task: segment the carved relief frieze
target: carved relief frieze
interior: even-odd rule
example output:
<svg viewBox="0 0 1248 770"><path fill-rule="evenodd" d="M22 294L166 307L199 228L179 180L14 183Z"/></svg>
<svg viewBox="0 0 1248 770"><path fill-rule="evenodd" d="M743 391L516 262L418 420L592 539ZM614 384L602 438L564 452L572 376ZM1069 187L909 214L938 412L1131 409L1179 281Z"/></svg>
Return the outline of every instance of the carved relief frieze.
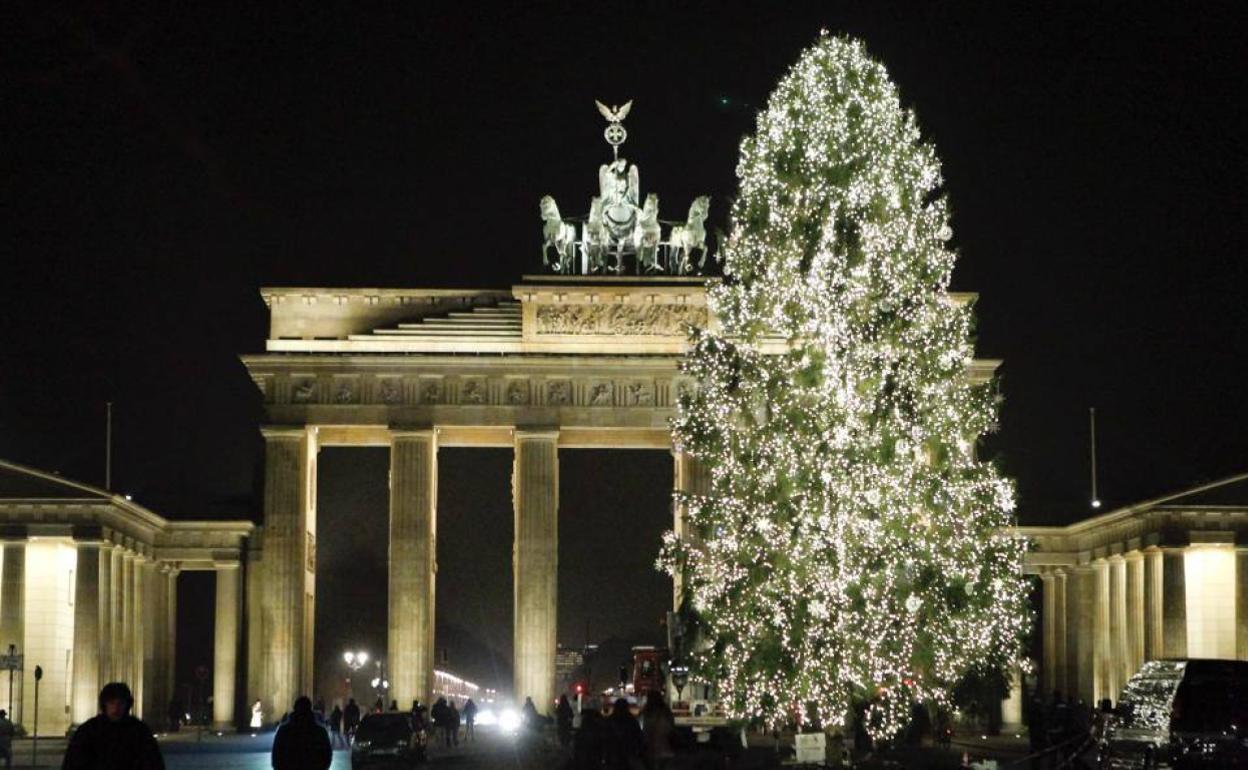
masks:
<svg viewBox="0 0 1248 770"><path fill-rule="evenodd" d="M390 377L378 379L376 390L376 400L382 404L391 405L399 404L402 400L402 392L401 383L398 378Z"/></svg>
<svg viewBox="0 0 1248 770"><path fill-rule="evenodd" d="M572 404L572 390L570 382L563 380L557 380L546 382L546 404L554 406L566 406Z"/></svg>
<svg viewBox="0 0 1248 770"><path fill-rule="evenodd" d="M335 404L342 405L348 405L358 402L358 388L356 382L352 379L337 379L334 384L332 397Z"/></svg>
<svg viewBox="0 0 1248 770"><path fill-rule="evenodd" d="M316 397L317 383L314 377L306 376L298 376L292 378L291 391L291 402L297 404L304 404L316 402Z"/></svg>
<svg viewBox="0 0 1248 770"><path fill-rule="evenodd" d="M488 394L486 382L480 379L471 379L463 382L460 389L460 403L468 405L482 405L488 403Z"/></svg>
<svg viewBox="0 0 1248 770"><path fill-rule="evenodd" d="M442 403L442 383L437 380L428 379L421 382L419 388L419 397L420 403L432 405Z"/></svg>
<svg viewBox="0 0 1248 770"><path fill-rule="evenodd" d="M654 336L685 336L688 326L706 326L708 317L705 306L662 304L638 305L569 304L565 305L539 305L536 309L536 333L542 335Z"/></svg>
<svg viewBox="0 0 1248 770"><path fill-rule="evenodd" d="M643 381L634 381L626 384L624 389L625 403L626 406L650 406L654 404L654 392L652 383Z"/></svg>
<svg viewBox="0 0 1248 770"><path fill-rule="evenodd" d="M612 405L614 388L612 383L606 382L599 382L591 385L589 391L589 402L590 406L607 406Z"/></svg>
<svg viewBox="0 0 1248 770"><path fill-rule="evenodd" d="M516 406L524 405L528 403L530 399L530 392L528 380L512 380L507 385L505 394L506 402L511 405Z"/></svg>

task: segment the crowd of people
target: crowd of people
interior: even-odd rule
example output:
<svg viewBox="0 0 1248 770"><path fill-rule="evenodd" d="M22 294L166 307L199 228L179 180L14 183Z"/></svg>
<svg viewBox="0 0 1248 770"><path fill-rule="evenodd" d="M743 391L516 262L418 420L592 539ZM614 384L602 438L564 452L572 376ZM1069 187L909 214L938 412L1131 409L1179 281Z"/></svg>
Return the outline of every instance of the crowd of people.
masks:
<svg viewBox="0 0 1248 770"><path fill-rule="evenodd" d="M627 699L619 698L612 705L607 716L597 709L582 711L580 726L573 737L571 730L571 706L562 697L556 710L557 731L561 743L566 743L571 737L572 751L570 770L583 770L605 768L609 770L663 770L671 764L675 756L676 725L673 713L660 693L652 692L647 695L639 715L635 716ZM560 723L566 721L567 729Z"/></svg>

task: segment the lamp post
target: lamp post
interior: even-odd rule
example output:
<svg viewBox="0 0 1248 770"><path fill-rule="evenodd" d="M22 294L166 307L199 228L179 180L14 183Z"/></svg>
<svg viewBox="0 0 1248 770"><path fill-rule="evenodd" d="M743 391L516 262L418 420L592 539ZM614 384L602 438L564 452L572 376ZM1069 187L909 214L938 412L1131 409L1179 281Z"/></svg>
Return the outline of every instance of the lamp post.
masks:
<svg viewBox="0 0 1248 770"><path fill-rule="evenodd" d="M371 684L374 690L374 695L382 700L382 711L385 711L386 705L385 695L389 687L389 683L384 674L383 664L380 659L375 661L376 671L376 676L371 680Z"/></svg>
<svg viewBox="0 0 1248 770"><path fill-rule="evenodd" d="M346 680L346 686L348 699L353 695L351 674L359 670L366 665L370 658L369 654L365 651L361 650L348 650L343 652L343 660L349 671Z"/></svg>

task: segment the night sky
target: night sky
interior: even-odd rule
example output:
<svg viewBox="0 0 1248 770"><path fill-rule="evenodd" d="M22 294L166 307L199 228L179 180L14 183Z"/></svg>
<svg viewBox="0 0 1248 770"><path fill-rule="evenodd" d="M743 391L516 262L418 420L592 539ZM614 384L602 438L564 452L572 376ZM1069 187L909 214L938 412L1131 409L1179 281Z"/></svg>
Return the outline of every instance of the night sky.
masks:
<svg viewBox="0 0 1248 770"><path fill-rule="evenodd" d="M1245 334L1246 152L1244 15L1236 3L785 3L739 9L720 3L542 4L409 3L387 9L314 4L182 4L161 11L119 12L104 4L25 4L0 16L0 457L102 483L104 401L116 401L115 487L168 517L259 517L260 400L236 355L262 350L267 321L260 285L507 287L538 267L540 196L553 193L567 213L585 208L607 151L592 100L634 101L625 155L640 166L643 192L659 192L665 218L683 214L693 195L712 194L712 225L725 227L739 142L775 81L822 27L862 37L886 64L943 160L960 259L954 289L980 292L978 352L1002 360L1003 428L985 447L1019 483L1023 522L1068 522L1088 513L1087 408L1098 408L1102 496L1110 507L1240 471L1248 464L1248 410L1238 369ZM671 461L661 453L602 453L563 455L560 599L560 641L617 635L650 630L670 598L665 580L649 571L667 513ZM507 452L444 452L440 482L439 620L503 654L510 648L510 509ZM384 609L385 454L334 450L322 457L320 526L350 517L359 524L324 551L320 610L321 658L340 643L381 644Z"/></svg>

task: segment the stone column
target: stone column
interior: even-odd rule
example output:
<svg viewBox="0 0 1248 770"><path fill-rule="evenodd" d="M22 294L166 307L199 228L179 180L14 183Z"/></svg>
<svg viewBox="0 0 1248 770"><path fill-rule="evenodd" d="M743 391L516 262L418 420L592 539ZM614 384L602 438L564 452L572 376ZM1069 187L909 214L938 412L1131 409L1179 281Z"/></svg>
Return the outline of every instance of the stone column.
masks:
<svg viewBox="0 0 1248 770"><path fill-rule="evenodd" d="M72 664L71 723L80 724L97 715L97 700L100 686L100 590L99 581L102 561L100 543L79 541L76 545L77 557L75 572L74 642Z"/></svg>
<svg viewBox="0 0 1248 770"><path fill-rule="evenodd" d="M267 681L264 628L264 584L262 555L263 527L256 529L248 544L244 590L246 599L247 637L245 715L249 716L251 705L264 691L263 683Z"/></svg>
<svg viewBox="0 0 1248 770"><path fill-rule="evenodd" d="M1094 632L1096 653L1094 674L1095 678L1094 703L1104 698L1113 690L1112 639L1110 627L1110 588L1109 563L1104 559L1099 559L1094 563L1095 577L1095 589Z"/></svg>
<svg viewBox="0 0 1248 770"><path fill-rule="evenodd" d="M112 569L114 546L109 542L100 543L98 558L98 649L97 653L98 667L98 681L101 687L112 680L111 654L112 650L112 604L113 600L112 585Z"/></svg>
<svg viewBox="0 0 1248 770"><path fill-rule="evenodd" d="M1144 657L1146 661L1163 658L1163 606L1162 602L1163 584L1162 580L1163 558L1161 550L1155 547L1149 547L1144 553Z"/></svg>
<svg viewBox="0 0 1248 770"><path fill-rule="evenodd" d="M1110 558L1110 614L1111 646L1110 650L1111 686L1107 696L1116 702L1120 691L1129 677L1130 656L1128 641L1126 602L1126 564L1122 555Z"/></svg>
<svg viewBox="0 0 1248 770"><path fill-rule="evenodd" d="M123 553L120 584L121 614L121 644L115 655L115 675L134 690L134 630L135 626L134 603L134 553L128 550Z"/></svg>
<svg viewBox="0 0 1248 770"><path fill-rule="evenodd" d="M130 584L132 623L130 655L131 675L130 683L135 701L135 714L141 718L147 718L148 695L146 691L145 661L147 620L145 615L148 611L145 594L146 584L145 574L150 568L150 562L143 553L138 553L134 560Z"/></svg>
<svg viewBox="0 0 1248 770"><path fill-rule="evenodd" d="M711 481L709 473L701 462L687 453L677 451L673 451L674 463L674 492L704 495L709 494ZM683 539L697 537L686 522L686 514L687 506L675 500L673 506L674 524L673 531L677 537ZM682 602L682 578L678 573L673 580L673 610L679 610Z"/></svg>
<svg viewBox="0 0 1248 770"><path fill-rule="evenodd" d="M7 653L9 645L14 645L19 654L25 653L25 601L26 543L22 541L4 542L2 573L0 577L0 649ZM23 683L27 675L23 670L13 674L11 691L8 671L0 675L0 690L3 694L0 704L9 711L11 720L15 725L22 724ZM26 665L33 670L33 662Z"/></svg>
<svg viewBox="0 0 1248 770"><path fill-rule="evenodd" d="M311 658L311 629L305 628L310 600L309 576L314 574L311 562L309 520L315 518L316 474L316 436L314 431L303 428L267 428L262 429L266 444L264 505L266 578L264 643L265 649L265 682L260 697L264 714L278 715L288 711L299 694L310 692L312 683L303 681Z"/></svg>
<svg viewBox="0 0 1248 770"><path fill-rule="evenodd" d="M1068 697L1070 693L1070 687L1068 683L1067 636L1067 590L1068 578L1065 571L1059 570L1054 575L1054 620L1055 668L1054 687L1063 693L1064 697Z"/></svg>
<svg viewBox="0 0 1248 770"><path fill-rule="evenodd" d="M1145 633L1144 610L1144 556L1138 551L1131 551L1125 555L1126 575L1125 597L1126 603L1126 622L1128 657L1128 678L1139 670L1144 661L1144 637Z"/></svg>
<svg viewBox="0 0 1248 770"><path fill-rule="evenodd" d="M124 645L124 623L123 602L124 584L123 576L124 558L124 547L116 544L111 550L111 563L109 588L110 600L109 610L111 617L108 656L109 682L125 679L125 673L122 667L121 651Z"/></svg>
<svg viewBox="0 0 1248 770"><path fill-rule="evenodd" d="M1162 642L1163 658L1183 658L1187 656L1186 600L1185 575L1185 548L1163 548L1162 553L1162 619L1163 637Z"/></svg>
<svg viewBox="0 0 1248 770"><path fill-rule="evenodd" d="M216 567L216 598L213 689L213 713L214 729L234 731L235 723L235 697L239 640L239 578L240 570L238 564L223 564Z"/></svg>
<svg viewBox="0 0 1248 770"><path fill-rule="evenodd" d="M1050 693L1057 688L1057 636L1055 574L1046 571L1040 574L1042 585L1042 620L1043 629L1042 652L1042 686L1045 693Z"/></svg>
<svg viewBox="0 0 1248 770"><path fill-rule="evenodd" d="M434 685L437 471L437 438L433 429L409 431L396 431L391 434L388 657L392 699L407 707L415 698L430 704Z"/></svg>
<svg viewBox="0 0 1248 770"><path fill-rule="evenodd" d="M516 431L515 435L515 455L513 475L513 492L515 531L513 555L514 577L514 697L522 703L525 697L531 697L540 714L553 711L555 675L557 588L557 523L559 481L558 476L557 431Z"/></svg>
<svg viewBox="0 0 1248 770"><path fill-rule="evenodd" d="M1236 552L1236 618L1237 660L1248 660L1248 548L1239 548Z"/></svg>
<svg viewBox="0 0 1248 770"><path fill-rule="evenodd" d="M145 664L148 723L154 730L161 731L168 722L168 705L172 696L167 688L166 657L167 649L166 638L167 632L167 592L166 565L154 561L148 574L148 598L146 604L148 610L147 637L150 643L145 649L147 660Z"/></svg>
<svg viewBox="0 0 1248 770"><path fill-rule="evenodd" d="M171 701L176 693L177 681L176 657L177 617L177 580L180 570L174 567L169 567L164 574L164 579L166 583L164 608L165 612L164 656L166 663L164 672L166 699Z"/></svg>
<svg viewBox="0 0 1248 770"><path fill-rule="evenodd" d="M1087 565L1072 568L1067 575L1067 621L1065 625L1067 640L1067 685L1070 697L1083 698L1090 707L1095 702L1095 639L1096 591L1097 575L1094 567Z"/></svg>
<svg viewBox="0 0 1248 770"><path fill-rule="evenodd" d="M160 675L158 671L158 637L163 635L163 617L157 605L157 583L160 578L157 564L150 556L144 563L140 572L141 596L139 606L143 609L140 627L141 641L141 678L143 689L144 718L154 724L159 724L168 701L160 696Z"/></svg>

